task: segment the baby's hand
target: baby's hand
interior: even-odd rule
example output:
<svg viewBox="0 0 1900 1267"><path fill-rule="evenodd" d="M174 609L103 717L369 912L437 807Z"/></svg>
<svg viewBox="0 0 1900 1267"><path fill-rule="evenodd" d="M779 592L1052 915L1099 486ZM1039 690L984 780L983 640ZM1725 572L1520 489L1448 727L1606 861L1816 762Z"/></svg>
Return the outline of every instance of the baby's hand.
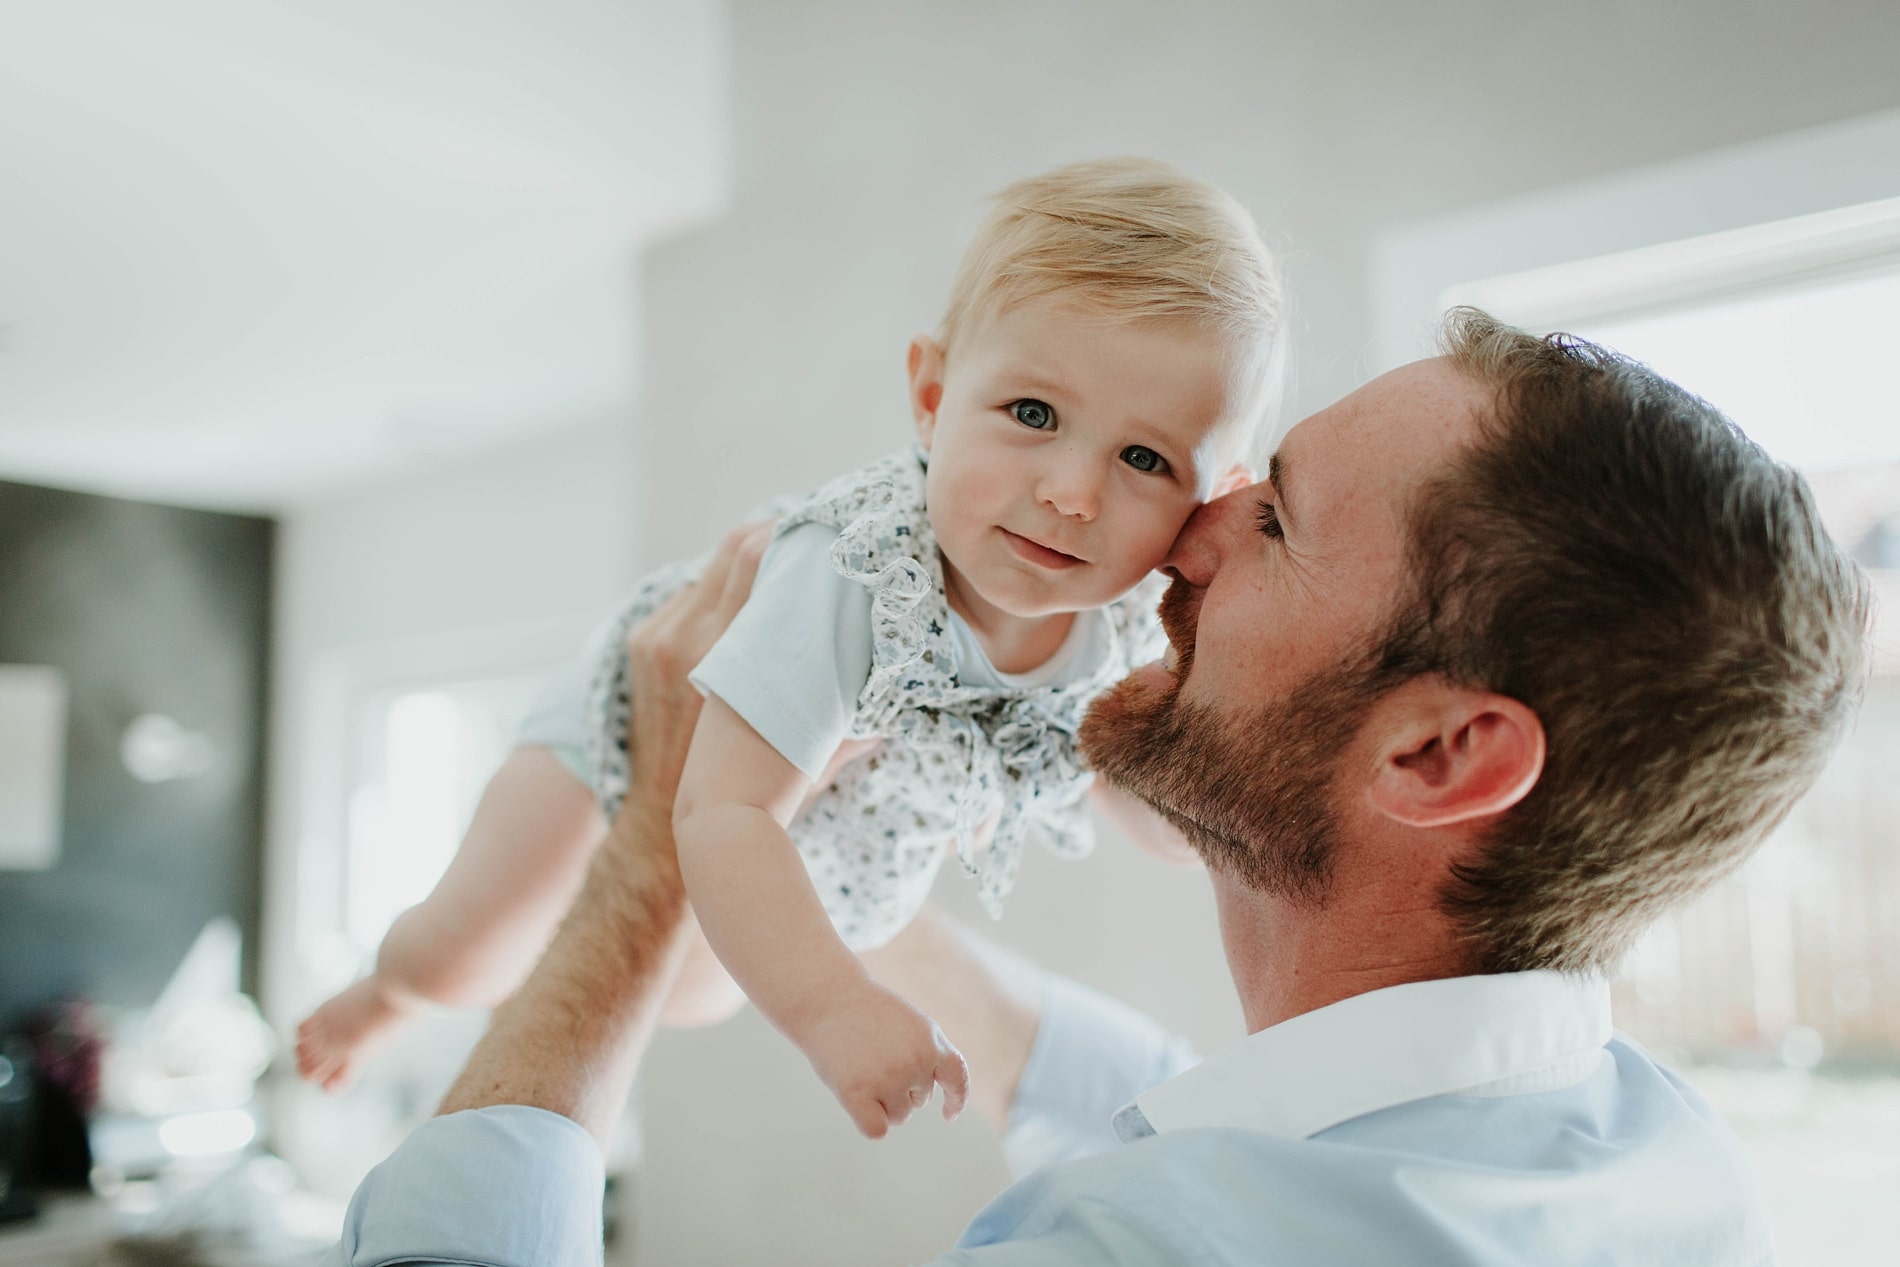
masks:
<svg viewBox="0 0 1900 1267"><path fill-rule="evenodd" d="M969 1077L966 1062L933 1021L892 992L867 980L836 1000L811 1026L801 1044L818 1075L833 1092L865 1137L879 1139L929 1101L936 1084L944 1086L944 1119L953 1120L965 1106Z"/></svg>

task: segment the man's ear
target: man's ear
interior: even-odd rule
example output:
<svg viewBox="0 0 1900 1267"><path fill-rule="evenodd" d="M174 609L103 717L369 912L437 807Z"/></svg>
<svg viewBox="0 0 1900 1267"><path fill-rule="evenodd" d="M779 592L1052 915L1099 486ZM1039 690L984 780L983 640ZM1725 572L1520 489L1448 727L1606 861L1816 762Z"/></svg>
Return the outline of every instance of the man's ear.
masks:
<svg viewBox="0 0 1900 1267"><path fill-rule="evenodd" d="M1438 678L1423 678L1398 687L1375 706L1382 745L1370 792L1372 806L1389 818L1415 828L1442 827L1500 814L1520 802L1535 785L1544 764L1547 743L1541 721L1529 707L1514 699L1491 692L1458 687Z"/></svg>
<svg viewBox="0 0 1900 1267"><path fill-rule="evenodd" d="M1249 466L1236 463L1217 478L1207 500L1212 500L1250 486L1258 482L1255 474Z"/></svg>
<svg viewBox="0 0 1900 1267"><path fill-rule="evenodd" d="M943 390L944 357L942 348L936 341L920 334L910 341L907 357L909 391L915 429L920 443L926 452L930 450Z"/></svg>

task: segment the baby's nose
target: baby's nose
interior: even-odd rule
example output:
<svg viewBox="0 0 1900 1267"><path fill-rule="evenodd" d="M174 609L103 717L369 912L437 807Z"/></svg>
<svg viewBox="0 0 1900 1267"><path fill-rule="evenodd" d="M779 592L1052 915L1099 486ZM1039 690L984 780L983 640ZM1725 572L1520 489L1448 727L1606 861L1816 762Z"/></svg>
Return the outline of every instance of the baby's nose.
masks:
<svg viewBox="0 0 1900 1267"><path fill-rule="evenodd" d="M1091 520L1099 513L1101 497L1101 477L1084 461L1060 462L1046 473L1038 490L1039 499L1065 517Z"/></svg>

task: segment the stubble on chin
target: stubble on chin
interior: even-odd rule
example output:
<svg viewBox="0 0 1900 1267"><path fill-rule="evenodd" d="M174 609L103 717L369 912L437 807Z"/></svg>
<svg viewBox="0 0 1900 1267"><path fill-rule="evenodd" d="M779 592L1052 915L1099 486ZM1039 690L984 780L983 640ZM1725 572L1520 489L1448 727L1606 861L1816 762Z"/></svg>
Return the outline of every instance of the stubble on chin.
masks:
<svg viewBox="0 0 1900 1267"><path fill-rule="evenodd" d="M1086 713L1078 735L1083 753L1102 778L1142 799L1176 827L1210 865L1233 848L1232 842L1216 841L1217 829L1207 821L1208 777L1218 777L1203 761L1208 750L1225 747L1204 733L1214 720L1180 698L1178 679L1130 677L1101 695Z"/></svg>
<svg viewBox="0 0 1900 1267"><path fill-rule="evenodd" d="M1193 841L1202 829L1182 807L1195 801L1193 774L1178 757L1186 724L1180 685L1192 668L1199 602L1191 587L1177 578L1164 593L1158 607L1158 617L1176 661L1164 679L1152 675L1127 677L1097 698L1087 711L1078 735L1083 753L1103 778L1149 803Z"/></svg>
<svg viewBox="0 0 1900 1267"><path fill-rule="evenodd" d="M1364 702L1341 677L1303 684L1290 699L1243 718L1225 718L1212 707L1183 699L1179 679L1128 678L1099 697L1085 716L1079 736L1083 753L1102 777L1146 801L1181 832L1210 867L1265 893L1304 903L1322 903L1328 890L1338 833L1337 778L1344 748L1363 716Z"/></svg>

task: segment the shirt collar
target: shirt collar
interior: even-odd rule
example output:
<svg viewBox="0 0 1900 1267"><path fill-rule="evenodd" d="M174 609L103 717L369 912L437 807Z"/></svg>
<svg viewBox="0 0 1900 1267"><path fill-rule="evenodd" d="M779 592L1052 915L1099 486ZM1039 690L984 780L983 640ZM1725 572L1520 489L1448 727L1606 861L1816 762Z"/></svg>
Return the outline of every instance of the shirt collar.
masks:
<svg viewBox="0 0 1900 1267"><path fill-rule="evenodd" d="M1289 1138L1304 1138L1363 1114L1436 1095L1453 1093L1514 1094L1565 1085L1586 1077L1611 1033L1609 986L1602 978L1533 971L1407 983L1358 995L1266 1028L1144 1094L1115 1117L1115 1126L1124 1141L1155 1132L1203 1127L1251 1129Z"/></svg>

